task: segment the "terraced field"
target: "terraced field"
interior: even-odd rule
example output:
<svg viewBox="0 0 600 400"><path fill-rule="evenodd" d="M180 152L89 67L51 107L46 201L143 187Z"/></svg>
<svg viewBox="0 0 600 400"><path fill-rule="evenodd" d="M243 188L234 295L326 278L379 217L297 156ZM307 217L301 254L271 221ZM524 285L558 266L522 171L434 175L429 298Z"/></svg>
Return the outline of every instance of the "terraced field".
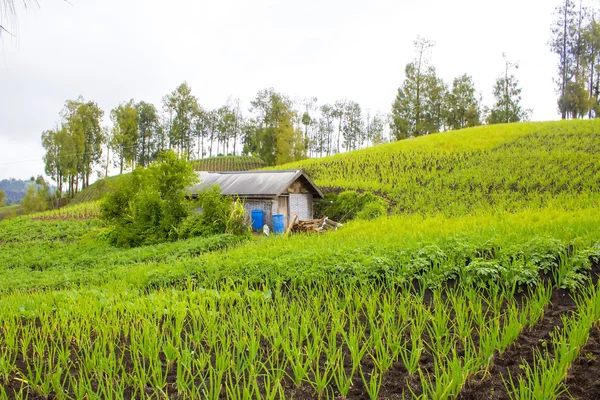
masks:
<svg viewBox="0 0 600 400"><path fill-rule="evenodd" d="M104 237L107 229L97 218L99 207L94 203L0 222L0 399L51 398L226 399L403 399L505 399L600 398L600 340L600 212L598 176L600 165L600 123L582 121L485 127L410 140L320 160L310 160L281 168L304 167L322 186L375 190L394 200L396 215L372 221L351 221L340 230L326 234L244 239L225 235L124 250L110 247Z"/></svg>

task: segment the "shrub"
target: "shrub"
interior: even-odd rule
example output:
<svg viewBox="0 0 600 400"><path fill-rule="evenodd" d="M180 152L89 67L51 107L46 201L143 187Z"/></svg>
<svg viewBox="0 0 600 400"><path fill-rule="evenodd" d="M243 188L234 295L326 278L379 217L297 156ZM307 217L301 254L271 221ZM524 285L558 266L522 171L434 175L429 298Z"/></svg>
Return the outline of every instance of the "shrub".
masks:
<svg viewBox="0 0 600 400"><path fill-rule="evenodd" d="M361 211L356 214L356 219L367 220L375 219L380 217L387 216L387 206L378 201L376 202L371 202L366 204Z"/></svg>
<svg viewBox="0 0 600 400"><path fill-rule="evenodd" d="M226 222L226 233L237 235L246 235L251 233L251 227L247 219L247 212L244 206L244 201L238 198L233 201L230 206L230 212L228 218Z"/></svg>
<svg viewBox="0 0 600 400"><path fill-rule="evenodd" d="M389 207L387 200L370 192L359 193L355 191L343 191L339 195L331 194L326 195L324 200L319 201L315 208L316 214L325 215L336 221L344 221L354 219L371 219L386 215Z"/></svg>
<svg viewBox="0 0 600 400"><path fill-rule="evenodd" d="M185 195L186 189L196 181L197 177L189 163L183 159L179 159L175 152L169 151L161 154L156 162L146 169L138 168L132 173L129 179L120 180L114 183L114 187L104 199L101 206L102 218L115 226L108 238L112 244L122 247L133 247L146 244L153 244L168 240L174 240L178 238L179 225L189 215L189 205Z"/></svg>
<svg viewBox="0 0 600 400"><path fill-rule="evenodd" d="M23 208L26 214L37 212L41 212L45 211L49 208L50 200L50 196L48 187L44 185L37 188L35 184L31 183L28 187L27 191L22 201Z"/></svg>
<svg viewBox="0 0 600 400"><path fill-rule="evenodd" d="M249 233L250 229L249 225L246 221L246 211L242 201L238 199L234 200L226 196L222 196L219 186L214 185L199 193L194 207L199 212L191 215L184 220L179 230L179 238L188 238L196 236L206 236L225 233L229 233L237 235L244 235Z"/></svg>

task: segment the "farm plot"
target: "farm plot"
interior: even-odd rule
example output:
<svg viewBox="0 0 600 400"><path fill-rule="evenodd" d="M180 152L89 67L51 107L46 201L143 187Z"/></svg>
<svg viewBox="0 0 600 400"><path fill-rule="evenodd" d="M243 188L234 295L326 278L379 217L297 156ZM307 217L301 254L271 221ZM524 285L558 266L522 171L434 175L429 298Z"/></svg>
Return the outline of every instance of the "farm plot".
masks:
<svg viewBox="0 0 600 400"><path fill-rule="evenodd" d="M466 285L444 290L416 291L409 288L371 284L330 285L326 283L291 292L254 291L235 286L223 291L204 290L191 284L183 290L160 290L149 293L100 290L60 291L30 295L14 294L1 300L0 379L0 398L225 398L400 398L405 397L452 398L460 394L466 382L480 374L496 374L493 365L526 332L544 323L546 309L557 295L550 286L540 285L522 297L496 286L486 290ZM539 350L519 377L511 375L510 384L518 386L517 398L541 398L525 394L543 384L544 393L560 393L567 368L573 362L593 323L600 318L600 289L589 283L576 299L575 312L562 314L564 329L553 335L548 347L554 350L555 358Z"/></svg>
<svg viewBox="0 0 600 400"><path fill-rule="evenodd" d="M283 169L301 168L321 186L335 188L368 190L383 193L396 205L395 213L418 213L428 215L442 213L446 215L465 215L483 210L506 210L510 212L559 204L565 208L576 209L586 204L597 204L599 197L600 175L596 173L600 168L600 145L597 137L600 121L577 121L573 122L539 123L481 127L408 140L326 158L307 160L282 166Z"/></svg>

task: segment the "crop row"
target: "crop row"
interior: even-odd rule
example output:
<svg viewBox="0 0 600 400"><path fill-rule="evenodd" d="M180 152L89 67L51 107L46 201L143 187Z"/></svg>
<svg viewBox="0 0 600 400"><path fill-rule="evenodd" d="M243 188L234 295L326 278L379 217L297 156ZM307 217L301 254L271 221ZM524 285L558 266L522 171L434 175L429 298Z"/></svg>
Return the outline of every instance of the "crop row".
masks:
<svg viewBox="0 0 600 400"><path fill-rule="evenodd" d="M206 288L217 288L221 284L234 281L251 285L302 285L322 281L336 282L369 281L404 283L416 280L426 287L437 287L450 280L466 281L479 285L533 286L541 282L541 275L560 276L559 286L574 287L580 283L600 255L600 211L593 208L571 212L550 209L517 213L451 218L394 217L370 222L358 221L347 224L339 231L320 236L300 235L289 237L264 238L240 243L226 239L184 241L166 244L162 247L143 247L137 250L112 249L102 239L102 226L93 221L40 221L18 220L0 225L2 240L0 258L9 269L3 267L0 291L9 291L120 283L132 287L163 287L184 283L190 277ZM203 254L204 249L213 250L225 247L227 252L216 251ZM30 251L21 252L24 243ZM110 268L110 263L118 264L119 268ZM41 241L45 235L48 243Z"/></svg>
<svg viewBox="0 0 600 400"><path fill-rule="evenodd" d="M196 171L248 171L250 170L264 168L266 165L264 161L258 157L254 156L223 156L219 157L213 157L197 160L193 160L192 163Z"/></svg>
<svg viewBox="0 0 600 400"><path fill-rule="evenodd" d="M553 291L541 285L522 302L497 287L490 292L466 284L448 292L412 293L401 287L382 288L379 284L318 285L282 295L268 291L245 291L235 286L223 291L202 290L191 284L183 290L160 290L147 295L134 291L87 290L8 296L1 300L0 379L0 397L18 398L56 396L62 398L140 398L178 395L184 398L287 398L303 393L322 398L367 396L377 398L393 379L399 383L393 390L406 395L424 395L430 398L446 398L457 394L469 375L486 368L495 353L504 351L517 337L523 328L536 324Z"/></svg>

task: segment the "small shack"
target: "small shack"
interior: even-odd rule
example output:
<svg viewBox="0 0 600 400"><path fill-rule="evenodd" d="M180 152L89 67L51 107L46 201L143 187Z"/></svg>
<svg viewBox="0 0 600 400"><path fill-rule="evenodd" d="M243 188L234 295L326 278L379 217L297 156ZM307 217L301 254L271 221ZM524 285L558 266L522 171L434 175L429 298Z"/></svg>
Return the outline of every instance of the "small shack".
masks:
<svg viewBox="0 0 600 400"><path fill-rule="evenodd" d="M239 197L244 200L246 209L250 215L253 210L262 210L264 214L264 223L273 229L272 218L273 214L283 214L285 227L290 223L290 217L296 216L301 220L313 220L313 198L323 198L323 193L302 170L284 170L274 171L216 172L198 172L200 182L191 188L192 198L206 188L215 185L219 185L222 195Z"/></svg>

